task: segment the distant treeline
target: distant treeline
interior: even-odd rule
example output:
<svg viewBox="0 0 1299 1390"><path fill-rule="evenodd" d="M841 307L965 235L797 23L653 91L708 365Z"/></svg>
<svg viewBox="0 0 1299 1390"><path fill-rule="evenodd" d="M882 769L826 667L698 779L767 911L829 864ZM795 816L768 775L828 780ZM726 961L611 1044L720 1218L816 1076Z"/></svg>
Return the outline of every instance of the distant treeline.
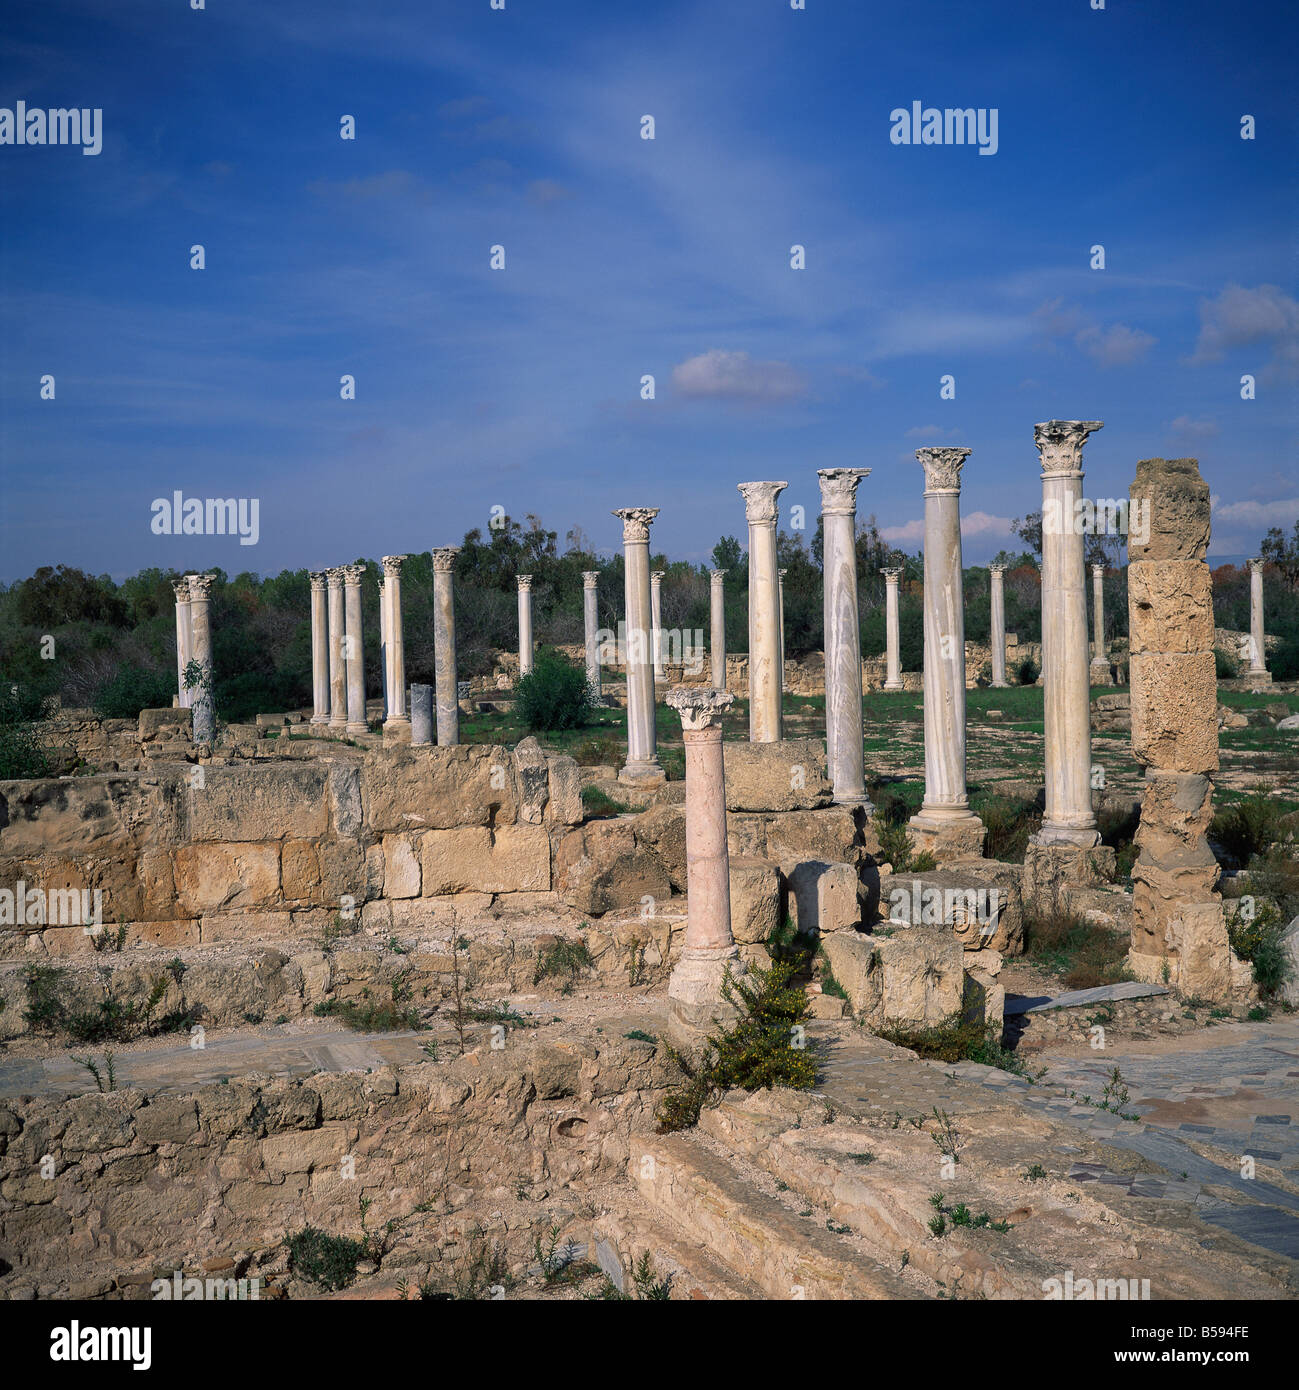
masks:
<svg viewBox="0 0 1299 1390"><path fill-rule="evenodd" d="M169 704L176 689L173 571L147 569L120 584L60 565L0 590L0 673L8 701L16 684L22 708L37 708L48 695L59 694L65 706L92 706L106 716L132 717L142 708ZM615 631L623 609L623 559L597 556L580 530L569 531L562 552L556 534L531 515L521 524L505 517L501 527L467 532L455 571L459 669L462 678L490 671L492 650L517 644L517 574L532 573L535 639L541 644L580 643L583 636L583 570L599 572L599 624ZM287 571L268 578L216 571L211 600L217 708L221 718L238 723L262 712L307 706L311 701L310 588L307 570ZM857 545L863 655L881 655L885 647L884 567L903 569L899 616L903 669L922 668L922 560L884 542L873 517L859 523ZM778 551L783 580L788 655L823 649L820 521L814 533L780 533ZM1292 542L1276 537L1265 587L1267 630L1286 639L1281 651L1268 656L1277 679L1299 678L1298 529ZM402 578L406 672L409 681L433 683L432 555L425 551L407 559ZM1005 579L1006 625L1024 641L1040 641L1039 530L1030 516L1016 533L1030 548L996 557L1009 566ZM657 556L651 562L662 571L662 626L709 636L709 567ZM713 547L712 567L725 568L727 650L747 651L747 556L739 540L728 535ZM1249 626L1249 571L1228 566L1214 572L1217 625L1243 630ZM363 562L364 651L368 692L381 689L378 617L379 562ZM990 630L990 592L986 566L965 570L965 636L987 642ZM1106 577L1105 614L1108 637L1127 635L1126 584L1121 569Z"/></svg>

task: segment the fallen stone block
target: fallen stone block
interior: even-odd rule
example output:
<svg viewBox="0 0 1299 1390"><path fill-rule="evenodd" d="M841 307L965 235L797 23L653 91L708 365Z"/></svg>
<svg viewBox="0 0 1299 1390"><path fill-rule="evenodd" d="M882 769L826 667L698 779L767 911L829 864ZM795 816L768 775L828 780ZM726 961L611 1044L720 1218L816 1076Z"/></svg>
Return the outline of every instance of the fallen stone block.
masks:
<svg viewBox="0 0 1299 1390"><path fill-rule="evenodd" d="M900 928L890 937L841 932L822 938L822 948L836 980L843 988L857 1018L872 1027L891 1026L935 1027L953 1019L962 1012L964 989L963 947L950 930L940 927L918 926Z"/></svg>
<svg viewBox="0 0 1299 1390"><path fill-rule="evenodd" d="M724 756L727 811L788 811L812 809L829 805L834 792L826 774L826 756L820 739L798 738L766 743L731 741L724 744Z"/></svg>

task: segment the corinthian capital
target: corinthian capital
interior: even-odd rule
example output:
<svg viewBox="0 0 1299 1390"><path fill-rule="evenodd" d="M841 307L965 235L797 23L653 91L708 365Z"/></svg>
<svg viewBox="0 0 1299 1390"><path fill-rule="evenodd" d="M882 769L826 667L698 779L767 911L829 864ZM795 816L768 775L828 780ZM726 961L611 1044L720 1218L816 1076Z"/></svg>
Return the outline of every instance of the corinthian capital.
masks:
<svg viewBox="0 0 1299 1390"><path fill-rule="evenodd" d="M175 599L178 604L183 603L188 603L190 599L189 582L188 577L183 577L172 582Z"/></svg>
<svg viewBox="0 0 1299 1390"><path fill-rule="evenodd" d="M530 574L516 576L518 589L521 592L530 592L532 588L533 576Z"/></svg>
<svg viewBox="0 0 1299 1390"><path fill-rule="evenodd" d="M778 496L789 484L784 481L752 481L736 485L744 497L747 522L751 524L774 524L778 517Z"/></svg>
<svg viewBox="0 0 1299 1390"><path fill-rule="evenodd" d="M1264 560L1261 558L1249 558L1247 563L1251 571L1255 573L1261 574L1264 566Z"/></svg>
<svg viewBox="0 0 1299 1390"><path fill-rule="evenodd" d="M310 571L309 574L311 592L325 592L327 588L328 571Z"/></svg>
<svg viewBox="0 0 1299 1390"><path fill-rule="evenodd" d="M729 571L726 569L710 569L710 579L712 584L720 586L723 582L724 578Z"/></svg>
<svg viewBox="0 0 1299 1390"><path fill-rule="evenodd" d="M196 601L207 602L209 598L211 587L214 582L214 576L207 574L193 574L188 576L188 589L189 597L192 602Z"/></svg>
<svg viewBox="0 0 1299 1390"><path fill-rule="evenodd" d="M964 447L924 447L915 451L918 460L924 468L927 492L960 492L960 473L966 459L972 451Z"/></svg>
<svg viewBox="0 0 1299 1390"><path fill-rule="evenodd" d="M343 570L338 567L333 567L325 571L327 586L331 589L337 588L341 589L343 585Z"/></svg>
<svg viewBox="0 0 1299 1390"><path fill-rule="evenodd" d="M679 712L684 732L701 732L708 729L722 730L722 713L734 703L734 694L709 687L691 686L677 686L667 691L666 703Z"/></svg>
<svg viewBox="0 0 1299 1390"><path fill-rule="evenodd" d="M902 567L897 567L893 568L884 568L880 571L885 577L887 584L896 586L902 573Z"/></svg>
<svg viewBox="0 0 1299 1390"><path fill-rule="evenodd" d="M837 467L818 470L822 504L822 514L827 515L855 515L857 489L859 482L870 474L871 470L867 468L855 468Z"/></svg>
<svg viewBox="0 0 1299 1390"><path fill-rule="evenodd" d="M584 589L595 589L598 587L599 571L582 571Z"/></svg>
<svg viewBox="0 0 1299 1390"><path fill-rule="evenodd" d="M365 573L366 567L360 564L350 564L339 568L345 587L358 587Z"/></svg>
<svg viewBox="0 0 1299 1390"><path fill-rule="evenodd" d="M623 521L623 542L648 542L650 525L658 515L660 508L633 507L613 510L612 514Z"/></svg>
<svg viewBox="0 0 1299 1390"><path fill-rule="evenodd" d="M988 567L990 574L996 577L1003 576L1008 566L1003 563L990 563Z"/></svg>
<svg viewBox="0 0 1299 1390"><path fill-rule="evenodd" d="M1042 474L1082 474L1082 448L1090 434L1104 427L1102 421L1077 421L1053 420L1035 425L1035 443L1040 453Z"/></svg>
<svg viewBox="0 0 1299 1390"><path fill-rule="evenodd" d="M382 556L382 565L384 573L387 578L400 578L403 562L410 556L403 554L401 555Z"/></svg>
<svg viewBox="0 0 1299 1390"><path fill-rule="evenodd" d="M453 572L456 558L463 547L457 546L448 546L432 548L432 557L433 569L435 573L448 573Z"/></svg>

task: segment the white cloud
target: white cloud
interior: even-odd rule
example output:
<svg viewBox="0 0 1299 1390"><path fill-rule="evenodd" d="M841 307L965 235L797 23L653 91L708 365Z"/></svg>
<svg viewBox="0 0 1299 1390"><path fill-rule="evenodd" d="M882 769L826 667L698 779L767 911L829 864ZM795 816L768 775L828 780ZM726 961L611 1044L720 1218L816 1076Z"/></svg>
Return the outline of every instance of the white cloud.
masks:
<svg viewBox="0 0 1299 1390"><path fill-rule="evenodd" d="M1143 358L1157 340L1153 335L1117 322L1104 329L1091 325L1080 330L1074 339L1077 345L1103 367L1127 365Z"/></svg>
<svg viewBox="0 0 1299 1390"><path fill-rule="evenodd" d="M756 401L780 401L794 399L807 391L806 381L790 364L779 361L754 361L747 352L731 352L713 348L673 367L672 380L677 390L687 397Z"/></svg>
<svg viewBox="0 0 1299 1390"><path fill-rule="evenodd" d="M1234 526L1263 527L1285 526L1299 519L1299 498L1276 499L1266 502L1247 500L1221 505L1219 498L1215 497L1211 499L1213 520L1217 523L1230 523Z"/></svg>
<svg viewBox="0 0 1299 1390"><path fill-rule="evenodd" d="M905 432L904 437L917 439L926 438L930 439L949 438L954 438L961 432L958 428L944 429L935 425L927 425L910 428Z"/></svg>
<svg viewBox="0 0 1299 1390"><path fill-rule="evenodd" d="M1171 433L1188 438L1199 439L1211 438L1219 434L1219 426L1215 421L1209 418L1196 419L1186 415L1182 415L1173 420L1168 427Z"/></svg>
<svg viewBox="0 0 1299 1390"><path fill-rule="evenodd" d="M961 531L963 537L1011 535L1011 518L998 517L980 510L961 516ZM924 523L922 519L916 519L899 526L881 528L880 534L883 539L892 543L924 541Z"/></svg>
<svg viewBox="0 0 1299 1390"><path fill-rule="evenodd" d="M1264 284L1250 290L1237 284L1229 284L1216 298L1202 300L1200 304L1201 327L1191 365L1220 362L1228 351L1257 344L1271 345L1276 361L1293 368L1299 367L1299 303L1275 285Z"/></svg>

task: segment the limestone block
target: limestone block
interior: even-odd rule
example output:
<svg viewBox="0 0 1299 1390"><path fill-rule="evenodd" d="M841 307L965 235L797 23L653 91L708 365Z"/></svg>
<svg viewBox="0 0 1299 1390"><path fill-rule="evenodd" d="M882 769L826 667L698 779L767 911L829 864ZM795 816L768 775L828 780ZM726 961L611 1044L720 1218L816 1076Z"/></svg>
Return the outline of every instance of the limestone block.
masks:
<svg viewBox="0 0 1299 1390"><path fill-rule="evenodd" d="M317 1168L331 1168L337 1171L341 1159L350 1149L353 1130L343 1123L326 1123L312 1131L292 1131L270 1135L260 1143L262 1161L268 1173L276 1176L293 1173L305 1173Z"/></svg>
<svg viewBox="0 0 1299 1390"><path fill-rule="evenodd" d="M964 1021L1000 1028L1004 1022L1005 991L993 975L975 966L966 971L963 992L962 1016Z"/></svg>
<svg viewBox="0 0 1299 1390"><path fill-rule="evenodd" d="M1131 662L1132 704L1132 746L1135 757L1146 766L1165 771L1188 773L1215 773L1218 768L1218 740L1216 722L1216 677L1213 651L1184 654L1134 653Z"/></svg>
<svg viewBox="0 0 1299 1390"><path fill-rule="evenodd" d="M1281 938L1281 945L1284 956L1289 965L1288 975L1280 992L1282 1000L1293 1008L1299 1008L1299 916L1296 916L1289 924Z"/></svg>
<svg viewBox="0 0 1299 1390"><path fill-rule="evenodd" d="M445 830L463 826L505 826L518 820L518 785L511 753L503 748L478 745L438 746L395 746L368 751L360 776L365 825L376 833L423 828Z"/></svg>
<svg viewBox="0 0 1299 1390"><path fill-rule="evenodd" d="M1183 903L1177 915L1169 920L1164 931L1166 954L1171 957L1171 983L1184 993L1211 999L1246 998L1256 995L1250 967L1236 958L1230 948L1224 912L1220 901Z"/></svg>
<svg viewBox="0 0 1299 1390"><path fill-rule="evenodd" d="M1214 633L1211 575L1207 565L1200 559L1189 560L1131 563L1128 572L1130 652L1188 653L1213 651Z"/></svg>
<svg viewBox="0 0 1299 1390"><path fill-rule="evenodd" d="M789 921L804 935L824 934L854 928L861 922L864 890L855 867L846 863L833 863L820 860L782 861L781 874L786 884Z"/></svg>
<svg viewBox="0 0 1299 1390"><path fill-rule="evenodd" d="M914 925L944 925L952 930L967 952L989 949L1012 955L1023 953L1023 916L1018 866L989 861L978 861L977 865L960 864L959 868L882 876L880 911L892 920Z"/></svg>
<svg viewBox="0 0 1299 1390"><path fill-rule="evenodd" d="M130 821L139 817L144 807L133 816L129 802L145 799L136 779L107 775L59 779L0 781L0 855L13 856L70 853L122 854L134 847Z"/></svg>
<svg viewBox="0 0 1299 1390"><path fill-rule="evenodd" d="M836 979L844 989L858 1019L872 1027L895 1026L936 1026L961 1013L964 993L964 950L951 932L943 928L922 926L898 929L893 937L877 937L842 931L823 938L822 948Z"/></svg>
<svg viewBox="0 0 1299 1390"><path fill-rule="evenodd" d="M592 821L565 834L555 850L554 886L563 901L579 910L595 914L635 907L646 897L663 903L671 896L671 881L658 855L638 843L630 820Z"/></svg>
<svg viewBox="0 0 1299 1390"><path fill-rule="evenodd" d="M143 744L159 738L188 740L192 724L192 712L190 708L169 707L165 708L142 710L138 717L138 738Z"/></svg>
<svg viewBox="0 0 1299 1390"><path fill-rule="evenodd" d="M178 906L184 914L197 915L222 909L268 906L278 901L280 881L280 844L204 843L180 847L175 851L174 870Z"/></svg>
<svg viewBox="0 0 1299 1390"><path fill-rule="evenodd" d="M426 831L421 840L422 890L424 897L462 892L492 893L522 891L545 891L551 887L550 841L544 826L503 825L494 830L484 826L470 825L459 829Z"/></svg>
<svg viewBox="0 0 1299 1390"><path fill-rule="evenodd" d="M322 840L317 848L321 879L317 903L322 906L337 907L348 896L357 906L364 901L366 879L364 855L358 842L346 838L345 840Z"/></svg>
<svg viewBox="0 0 1299 1390"><path fill-rule="evenodd" d="M528 824L541 824L549 797L549 771L546 759L535 736L522 739L511 752L512 771L517 788L518 820Z"/></svg>
<svg viewBox="0 0 1299 1390"><path fill-rule="evenodd" d="M727 814L728 854L732 857L764 857L766 853L767 818L758 814Z"/></svg>
<svg viewBox="0 0 1299 1390"><path fill-rule="evenodd" d="M763 944L779 924L781 908L781 891L780 874L775 863L765 858L738 856L729 859L732 934L737 944Z"/></svg>
<svg viewBox="0 0 1299 1390"><path fill-rule="evenodd" d="M779 862L804 859L857 864L872 853L873 831L861 827L865 814L848 806L832 806L817 810L798 811L770 818L766 826L765 839L765 856Z"/></svg>
<svg viewBox="0 0 1299 1390"><path fill-rule="evenodd" d="M319 861L315 842L300 840L289 840L284 843L281 854L281 880L284 899L297 902L318 902L321 878Z"/></svg>
<svg viewBox="0 0 1299 1390"><path fill-rule="evenodd" d="M798 738L765 743L731 741L723 744L727 811L784 811L807 810L830 805L833 789L827 777L825 752L820 739Z"/></svg>
<svg viewBox="0 0 1299 1390"><path fill-rule="evenodd" d="M620 918L616 913L605 917L598 928L589 927L582 933L595 969L602 977L626 980L628 984L655 984L667 978L675 940L683 940L686 927L685 914L661 913L651 917L642 917L638 914Z"/></svg>
<svg viewBox="0 0 1299 1390"><path fill-rule="evenodd" d="M182 791L188 837L191 842L244 842L315 838L328 833L327 768L319 763L289 761L205 768L202 786L186 783Z"/></svg>
<svg viewBox="0 0 1299 1390"><path fill-rule="evenodd" d="M135 1131L137 1139L148 1144L173 1143L184 1144L194 1139L198 1132L198 1119L196 1103L192 1097L157 1095L151 1098L150 1103L135 1113Z"/></svg>
<svg viewBox="0 0 1299 1390"><path fill-rule="evenodd" d="M412 834L390 834L383 837L384 867L384 895L389 898L412 898L421 895L421 865Z"/></svg>
<svg viewBox="0 0 1299 1390"><path fill-rule="evenodd" d="M199 923L200 940L204 946L225 942L239 942L244 944L272 939L283 939L302 934L292 914L286 911L265 911L218 911L202 916Z"/></svg>
<svg viewBox="0 0 1299 1390"><path fill-rule="evenodd" d="M553 826L581 824L584 811L581 795L582 789L581 769L572 757L553 756L547 758L549 785L549 794L544 816L545 824Z"/></svg>
<svg viewBox="0 0 1299 1390"><path fill-rule="evenodd" d="M1086 849L1068 844L1042 845L1031 841L1026 849L1021 881L1022 904L1025 912L1044 914L1053 912L1062 906L1064 889L1070 885L1099 886L1112 881L1116 865L1116 855L1113 847L1101 846Z"/></svg>
<svg viewBox="0 0 1299 1390"><path fill-rule="evenodd" d="M650 849L660 860L674 890L685 893L687 885L686 840L684 807L679 805L658 805L637 816L632 822L638 846Z"/></svg>
<svg viewBox="0 0 1299 1390"><path fill-rule="evenodd" d="M1139 461L1130 494L1132 504L1149 508L1149 535L1143 542L1136 526L1131 526L1128 547L1129 561L1172 561L1202 559L1206 553L1210 534L1210 497L1208 485L1199 474L1196 459L1154 459Z"/></svg>

